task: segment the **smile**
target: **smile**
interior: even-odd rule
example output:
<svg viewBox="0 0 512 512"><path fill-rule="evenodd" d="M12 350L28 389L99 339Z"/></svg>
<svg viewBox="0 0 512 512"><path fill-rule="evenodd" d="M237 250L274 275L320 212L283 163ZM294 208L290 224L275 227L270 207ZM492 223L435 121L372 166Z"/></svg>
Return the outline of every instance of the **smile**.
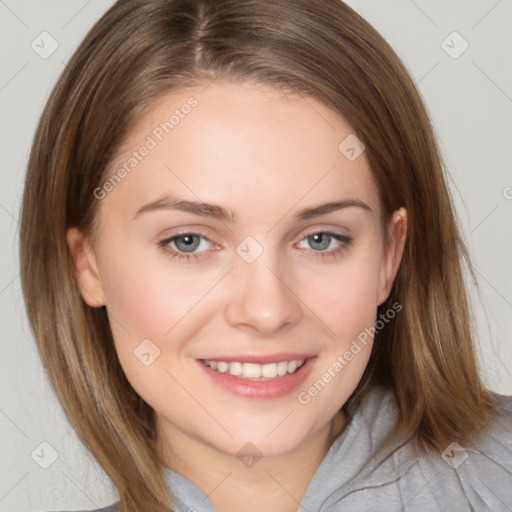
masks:
<svg viewBox="0 0 512 512"><path fill-rule="evenodd" d="M209 360L202 360L203 364L215 371L221 373L225 373L245 379L258 380L270 380L280 378L288 374L292 374L300 368L304 363L306 359L299 359L301 360L281 361L276 363L260 364L252 363L232 362Z"/></svg>
<svg viewBox="0 0 512 512"><path fill-rule="evenodd" d="M228 361L209 359L197 359L197 365L202 372L216 388L246 399L276 399L292 394L298 387L302 385L311 373L319 357L315 356L304 357L301 353L301 358L286 360L284 354L272 361L265 361L265 357L258 356L260 363L232 360Z"/></svg>

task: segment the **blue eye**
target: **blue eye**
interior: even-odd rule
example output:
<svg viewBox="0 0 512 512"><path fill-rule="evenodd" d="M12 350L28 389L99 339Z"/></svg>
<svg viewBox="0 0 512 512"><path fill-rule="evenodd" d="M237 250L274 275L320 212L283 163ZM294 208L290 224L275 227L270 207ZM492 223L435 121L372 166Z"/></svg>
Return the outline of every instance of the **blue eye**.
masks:
<svg viewBox="0 0 512 512"><path fill-rule="evenodd" d="M345 249L352 244L352 239L346 236L330 232L319 231L321 232L311 233L302 239L301 242L307 241L307 242L316 254L315 255L323 258L328 257L333 257ZM335 247L328 250L326 249L333 246ZM334 245L330 243L334 241Z"/></svg>
<svg viewBox="0 0 512 512"><path fill-rule="evenodd" d="M198 258L195 251L201 246L201 242L204 241L211 243L207 238L199 234L193 233L183 233L161 241L159 244L166 253L170 254L173 258L189 260L192 258ZM176 249L172 248L172 243ZM199 251L199 253L205 252L207 251Z"/></svg>
<svg viewBox="0 0 512 512"><path fill-rule="evenodd" d="M193 252L199 247L201 242L201 238L196 235L192 234L184 234L186 235L181 235L177 237L174 237L173 242L178 249L183 252Z"/></svg>
<svg viewBox="0 0 512 512"><path fill-rule="evenodd" d="M203 257L203 253L208 253L208 244L214 245L209 239L199 233L181 233L161 241L158 244L165 253L170 255L174 259L190 261L194 259L197 260ZM321 231L309 234L300 241L299 245L304 242L308 243L312 250L307 252L311 252L313 257L319 257L323 258L336 256L352 244L352 239L346 236L330 232ZM199 247L203 249L198 251Z"/></svg>

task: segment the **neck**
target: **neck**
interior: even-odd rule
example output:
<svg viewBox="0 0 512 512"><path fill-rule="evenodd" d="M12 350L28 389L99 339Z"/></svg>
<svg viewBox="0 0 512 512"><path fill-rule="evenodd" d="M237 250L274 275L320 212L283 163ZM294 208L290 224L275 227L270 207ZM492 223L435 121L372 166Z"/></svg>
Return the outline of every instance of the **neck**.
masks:
<svg viewBox="0 0 512 512"><path fill-rule="evenodd" d="M253 464L243 464L239 457L220 452L209 446L190 438L181 432L162 428L159 433L160 453L164 453L164 460L167 467L189 480L205 493L219 512L234 512L242 509L246 512L259 512L263 510L272 510L278 512L293 512L297 510L311 480L333 442L342 432L347 424L344 412L338 412L330 423L293 451L279 456L263 457Z"/></svg>

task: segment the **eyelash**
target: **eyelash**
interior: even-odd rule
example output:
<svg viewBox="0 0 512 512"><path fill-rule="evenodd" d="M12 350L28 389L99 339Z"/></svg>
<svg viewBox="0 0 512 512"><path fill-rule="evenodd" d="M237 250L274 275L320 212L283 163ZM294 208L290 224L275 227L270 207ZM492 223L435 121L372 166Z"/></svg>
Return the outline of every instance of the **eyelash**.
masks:
<svg viewBox="0 0 512 512"><path fill-rule="evenodd" d="M203 253L183 253L170 247L169 244L177 239L187 236L195 236L211 242L208 238L199 233L191 232L183 232L166 239L159 241L158 244L165 254L167 254L175 259L188 261L201 259ZM347 236L327 231L315 231L308 234L301 239L301 242L311 236L318 234L327 235L341 243L335 249L320 251L310 250L315 253L315 256L323 259L336 257L350 246L352 246L352 238Z"/></svg>

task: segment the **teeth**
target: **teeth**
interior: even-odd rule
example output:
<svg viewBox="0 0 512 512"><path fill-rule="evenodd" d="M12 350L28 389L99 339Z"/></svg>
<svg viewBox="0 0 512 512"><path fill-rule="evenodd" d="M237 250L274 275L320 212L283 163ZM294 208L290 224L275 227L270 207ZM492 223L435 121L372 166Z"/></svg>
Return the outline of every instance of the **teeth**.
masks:
<svg viewBox="0 0 512 512"><path fill-rule="evenodd" d="M243 366L243 375L245 378L249 378L253 379L262 377L263 368L262 366L258 364L244 363Z"/></svg>
<svg viewBox="0 0 512 512"><path fill-rule="evenodd" d="M275 363L269 363L271 364L266 364L261 366L261 376L267 378L273 378L277 377L278 374L277 369L277 364ZM260 365L254 365L258 367Z"/></svg>
<svg viewBox="0 0 512 512"><path fill-rule="evenodd" d="M234 376L239 376L245 379L260 380L274 379L294 372L303 365L305 359L300 360L284 361L277 363L271 363L262 365L253 363L214 361L204 360L203 363L212 369L222 373L228 373Z"/></svg>
<svg viewBox="0 0 512 512"><path fill-rule="evenodd" d="M288 363L285 361L284 361L277 364L277 375L282 376L286 375L286 374L288 370Z"/></svg>
<svg viewBox="0 0 512 512"><path fill-rule="evenodd" d="M243 367L241 363L237 362L233 362L229 363L229 372L231 375L238 376L242 375L243 371Z"/></svg>
<svg viewBox="0 0 512 512"><path fill-rule="evenodd" d="M217 363L217 371L222 372L220 373L225 373L227 372L229 368L229 364L225 362L221 361L220 361L218 362Z"/></svg>

